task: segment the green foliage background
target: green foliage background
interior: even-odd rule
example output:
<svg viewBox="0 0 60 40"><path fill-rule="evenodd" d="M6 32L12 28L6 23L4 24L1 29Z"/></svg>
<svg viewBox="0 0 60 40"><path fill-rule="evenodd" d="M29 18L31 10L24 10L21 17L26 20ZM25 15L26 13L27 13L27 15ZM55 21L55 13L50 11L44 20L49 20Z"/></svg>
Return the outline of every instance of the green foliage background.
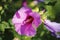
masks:
<svg viewBox="0 0 60 40"><path fill-rule="evenodd" d="M43 22L42 25L41 24L37 30L37 32L36 36L31 38L31 37L22 36L17 34L15 31L14 27L11 21L12 18L15 12L21 7L22 7L22 0L0 0L0 40L16 40L17 39L22 40L60 40L58 38L51 36L51 33L45 28ZM46 12L44 12L48 15L48 19L51 19L49 20L54 21L60 23L60 0L44 0L44 2L39 2L38 7L39 5L40 10L42 10L42 7L46 9ZM29 3L33 0L27 0L28 4ZM13 38L17 38L15 39Z"/></svg>

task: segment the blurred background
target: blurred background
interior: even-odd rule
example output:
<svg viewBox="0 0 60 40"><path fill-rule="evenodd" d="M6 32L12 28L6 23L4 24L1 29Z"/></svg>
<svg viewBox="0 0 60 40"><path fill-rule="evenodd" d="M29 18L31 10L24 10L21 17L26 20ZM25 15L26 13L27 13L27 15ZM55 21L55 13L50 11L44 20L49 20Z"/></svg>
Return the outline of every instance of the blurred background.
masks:
<svg viewBox="0 0 60 40"><path fill-rule="evenodd" d="M42 25L39 26L37 30L37 34L33 37L32 38L24 36L22 36L16 33L15 28L14 30L14 26L11 21L11 20L16 11L22 7L22 0L0 0L0 40L60 40L60 39L55 37L51 35L51 32L47 30L44 26L43 22ZM56 21L54 22L60 23L60 0L46 0L40 1L42 0L37 0L38 2L37 7L39 8L39 12L40 11L44 9L46 10L45 14L48 15L48 19L52 20L50 21ZM29 5L27 6L33 9L37 6ZM33 1L35 0L27 0L28 5L29 4Z"/></svg>

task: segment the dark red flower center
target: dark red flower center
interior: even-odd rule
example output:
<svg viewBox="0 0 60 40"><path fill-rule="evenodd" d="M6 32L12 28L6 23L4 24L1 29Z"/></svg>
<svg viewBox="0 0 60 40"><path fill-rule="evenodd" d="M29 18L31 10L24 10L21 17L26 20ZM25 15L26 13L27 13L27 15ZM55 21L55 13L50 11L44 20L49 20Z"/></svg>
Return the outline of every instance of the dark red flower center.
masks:
<svg viewBox="0 0 60 40"><path fill-rule="evenodd" d="M31 22L35 19L31 16L28 16L25 21L25 22L29 24L29 23L33 23Z"/></svg>

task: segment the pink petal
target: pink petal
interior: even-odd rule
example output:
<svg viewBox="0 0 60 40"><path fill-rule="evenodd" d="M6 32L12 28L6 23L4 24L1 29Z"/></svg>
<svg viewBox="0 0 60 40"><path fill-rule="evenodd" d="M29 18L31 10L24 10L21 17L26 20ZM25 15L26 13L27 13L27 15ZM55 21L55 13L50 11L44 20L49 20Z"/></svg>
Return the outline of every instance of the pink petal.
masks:
<svg viewBox="0 0 60 40"><path fill-rule="evenodd" d="M37 27L42 23L40 17L41 16L37 13L30 13L30 14L34 19L33 24L37 25L35 26Z"/></svg>
<svg viewBox="0 0 60 40"><path fill-rule="evenodd" d="M45 23L46 25L49 25L45 27L49 30L53 32L53 30L56 32L60 32L60 23L52 22L50 20L45 20ZM48 27L48 26L50 26ZM52 29L54 29L52 30ZM50 28L49 28L50 27Z"/></svg>
<svg viewBox="0 0 60 40"><path fill-rule="evenodd" d="M21 35L21 24L15 24L15 29L17 33Z"/></svg>
<svg viewBox="0 0 60 40"><path fill-rule="evenodd" d="M13 17L12 21L14 24L17 23L22 23L26 18L27 14L24 12L28 10L29 9L25 9L23 6L21 9L17 11ZM19 18L17 17L20 16ZM17 16L16 17L16 15L17 15Z"/></svg>
<svg viewBox="0 0 60 40"><path fill-rule="evenodd" d="M24 24L26 25L22 25L21 30L22 34L23 34L27 36L35 36L36 32L36 31L32 26L32 24L27 25L29 24Z"/></svg>

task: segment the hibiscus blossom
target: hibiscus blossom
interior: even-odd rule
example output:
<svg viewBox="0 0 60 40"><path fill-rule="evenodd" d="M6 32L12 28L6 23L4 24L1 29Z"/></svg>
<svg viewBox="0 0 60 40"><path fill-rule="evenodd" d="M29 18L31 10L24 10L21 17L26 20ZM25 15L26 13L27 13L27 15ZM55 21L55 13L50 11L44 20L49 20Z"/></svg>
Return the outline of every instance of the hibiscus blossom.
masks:
<svg viewBox="0 0 60 40"><path fill-rule="evenodd" d="M36 32L36 28L41 24L40 15L38 13L34 12L31 12L33 11L29 8L27 7L23 7L21 8L17 11L16 12L13 17L12 20L13 25L14 24L16 32L21 35L31 36L35 36Z"/></svg>
<svg viewBox="0 0 60 40"><path fill-rule="evenodd" d="M50 31L58 38L60 38L60 23L52 22L49 20L45 20L45 27Z"/></svg>

